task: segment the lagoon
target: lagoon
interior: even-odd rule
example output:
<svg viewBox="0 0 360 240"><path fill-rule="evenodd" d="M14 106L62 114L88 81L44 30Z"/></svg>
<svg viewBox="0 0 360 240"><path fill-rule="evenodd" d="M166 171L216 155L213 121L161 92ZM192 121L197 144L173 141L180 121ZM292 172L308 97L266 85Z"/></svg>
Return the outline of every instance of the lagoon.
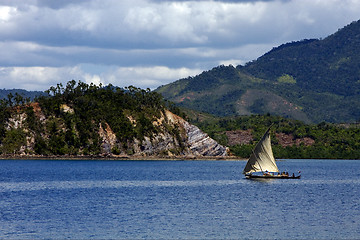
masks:
<svg viewBox="0 0 360 240"><path fill-rule="evenodd" d="M245 179L241 173L246 163L245 161L140 161L68 160L0 160L0 239L32 239L37 238L68 239L222 239L357 239L360 235L360 160L282 160L277 162L280 171L296 172L301 169L302 179L274 179L257 181Z"/></svg>

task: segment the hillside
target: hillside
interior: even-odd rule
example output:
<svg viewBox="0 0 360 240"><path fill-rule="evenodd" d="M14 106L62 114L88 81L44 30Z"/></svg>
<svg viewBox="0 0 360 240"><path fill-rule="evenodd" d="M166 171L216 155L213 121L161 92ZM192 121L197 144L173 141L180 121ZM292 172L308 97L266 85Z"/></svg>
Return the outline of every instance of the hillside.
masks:
<svg viewBox="0 0 360 240"><path fill-rule="evenodd" d="M9 94L15 97L18 95L20 97L18 97L20 101L21 102L30 101L34 99L38 96L44 95L44 92L40 91L29 91L21 89L0 89L0 99L7 99L9 95Z"/></svg>
<svg viewBox="0 0 360 240"><path fill-rule="evenodd" d="M272 147L276 158L280 158L291 159L295 158L312 159L360 159L360 124L332 124L323 122L319 124L305 124L300 121L275 116L265 115L259 115L216 118L202 115L198 118L191 120L204 131L221 144L228 147L232 153L242 158L246 158L250 156L256 144L270 125L272 125L271 131Z"/></svg>
<svg viewBox="0 0 360 240"><path fill-rule="evenodd" d="M251 152L254 146L269 125L274 124L272 138L274 152L278 158L331 158L360 159L360 132L359 124L336 125L324 123L307 125L300 121L269 115L254 115L250 116L218 118L208 114L186 109L187 118L179 108L164 100L160 94L131 86L125 89L121 89L113 86L100 87L79 82L71 81L64 87L60 84L49 89L46 96L37 97L35 101L28 103L18 103L11 98L0 100L0 157L86 157L137 158L172 158L223 157L230 154L242 158L247 158ZM184 119L190 119L190 123Z"/></svg>
<svg viewBox="0 0 360 240"><path fill-rule="evenodd" d="M5 156L73 156L134 157L148 156L163 157L174 157L227 156L227 150L196 127L174 113L180 113L178 109L164 100L159 94L130 86L124 90L113 86L101 87L80 82L71 81L64 87L60 84L49 89L46 96L39 97L33 102L20 103L10 98L0 101L0 155Z"/></svg>
<svg viewBox="0 0 360 240"><path fill-rule="evenodd" d="M221 116L227 116L261 114L269 113L299 120L309 123L330 122L354 122L360 120L360 20L351 24L322 40L314 39L283 44L244 66L218 66L197 76L179 80L173 83L159 87L156 91L162 94L165 98L174 102L181 106Z"/></svg>

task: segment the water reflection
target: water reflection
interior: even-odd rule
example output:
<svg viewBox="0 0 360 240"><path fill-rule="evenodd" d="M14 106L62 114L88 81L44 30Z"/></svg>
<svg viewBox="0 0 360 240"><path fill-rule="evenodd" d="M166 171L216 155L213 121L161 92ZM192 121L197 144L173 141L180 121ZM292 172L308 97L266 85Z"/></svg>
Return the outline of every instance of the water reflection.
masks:
<svg viewBox="0 0 360 240"><path fill-rule="evenodd" d="M251 179L247 179L245 180L256 182L269 184L270 183L274 183L274 181L281 181L286 179L281 179L265 178L249 178ZM288 178L287 180L289 180Z"/></svg>

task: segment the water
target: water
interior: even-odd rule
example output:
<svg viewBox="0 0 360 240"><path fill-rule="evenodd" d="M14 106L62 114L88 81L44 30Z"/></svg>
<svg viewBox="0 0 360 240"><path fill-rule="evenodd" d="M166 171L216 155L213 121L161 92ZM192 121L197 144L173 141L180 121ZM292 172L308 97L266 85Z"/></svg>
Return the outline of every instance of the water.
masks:
<svg viewBox="0 0 360 240"><path fill-rule="evenodd" d="M287 160L278 162L279 169L290 171L302 170L302 179L280 179L260 181L243 179L241 172L245 165L245 161L88 161L0 160L0 239L7 239L172 239L345 239L358 239L360 235L360 161L334 160Z"/></svg>

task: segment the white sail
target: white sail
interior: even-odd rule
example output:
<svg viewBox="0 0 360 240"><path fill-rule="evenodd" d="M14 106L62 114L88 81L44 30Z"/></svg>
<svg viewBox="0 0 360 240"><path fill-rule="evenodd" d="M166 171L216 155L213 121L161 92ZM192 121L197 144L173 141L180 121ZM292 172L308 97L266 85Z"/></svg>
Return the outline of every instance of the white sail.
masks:
<svg viewBox="0 0 360 240"><path fill-rule="evenodd" d="M277 165L276 165L271 146L270 134L269 133L270 127L258 143L252 153L245 167L243 172L246 174L254 172L266 172L264 171L273 172L279 172Z"/></svg>

